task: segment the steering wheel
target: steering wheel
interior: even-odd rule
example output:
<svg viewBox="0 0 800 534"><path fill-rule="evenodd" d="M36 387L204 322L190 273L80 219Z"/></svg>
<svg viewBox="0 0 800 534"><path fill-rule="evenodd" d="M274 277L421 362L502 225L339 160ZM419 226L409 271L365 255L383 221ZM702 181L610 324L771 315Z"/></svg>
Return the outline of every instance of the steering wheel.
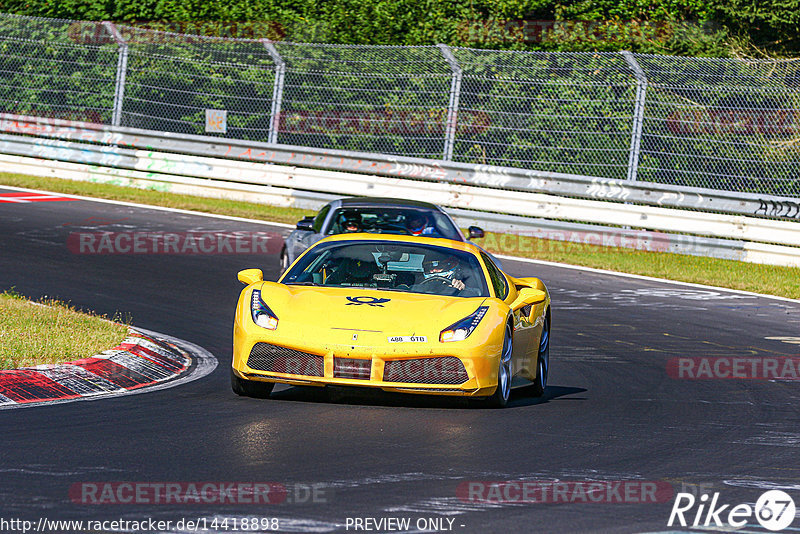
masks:
<svg viewBox="0 0 800 534"><path fill-rule="evenodd" d="M460 290L452 285L452 280L442 276L432 276L417 284L418 289L424 292L426 285L430 288L428 291L432 291L434 294L443 295L448 295L453 296L459 294Z"/></svg>
<svg viewBox="0 0 800 534"><path fill-rule="evenodd" d="M452 284L452 280L448 278L441 276L432 276L417 284L420 289L427 285L433 285L434 283L439 284L435 287L439 289L444 289L446 288L455 290L456 289Z"/></svg>

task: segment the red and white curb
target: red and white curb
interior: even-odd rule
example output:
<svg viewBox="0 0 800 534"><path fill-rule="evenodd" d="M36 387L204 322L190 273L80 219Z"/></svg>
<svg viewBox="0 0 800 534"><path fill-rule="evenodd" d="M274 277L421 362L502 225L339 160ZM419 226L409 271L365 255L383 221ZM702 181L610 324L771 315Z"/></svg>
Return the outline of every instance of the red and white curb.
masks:
<svg viewBox="0 0 800 534"><path fill-rule="evenodd" d="M14 193L0 193L0 203L29 203L36 202L59 201L76 201L78 199L67 196L62 196L57 194L53 194L34 192L30 193L20 192Z"/></svg>
<svg viewBox="0 0 800 534"><path fill-rule="evenodd" d="M89 358L63 363L0 371L0 409L4 409L116 396L172 387L205 376L215 369L218 363L215 357L203 348L186 341L162 334L141 329L132 329L127 338L118 346Z"/></svg>

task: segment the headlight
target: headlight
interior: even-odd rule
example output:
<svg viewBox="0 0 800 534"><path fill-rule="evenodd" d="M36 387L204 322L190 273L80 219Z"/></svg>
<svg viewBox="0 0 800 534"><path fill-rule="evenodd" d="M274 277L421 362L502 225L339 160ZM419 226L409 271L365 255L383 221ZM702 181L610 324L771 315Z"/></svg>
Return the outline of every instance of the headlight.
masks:
<svg viewBox="0 0 800 534"><path fill-rule="evenodd" d="M251 298L251 314L253 322L257 325L266 329L275 330L278 324L278 318L272 311L263 301L261 298L261 290L253 290Z"/></svg>
<svg viewBox="0 0 800 534"><path fill-rule="evenodd" d="M444 330L440 334L440 341L445 342L460 341L465 339L471 334L488 311L488 307L482 305L474 313L455 323Z"/></svg>

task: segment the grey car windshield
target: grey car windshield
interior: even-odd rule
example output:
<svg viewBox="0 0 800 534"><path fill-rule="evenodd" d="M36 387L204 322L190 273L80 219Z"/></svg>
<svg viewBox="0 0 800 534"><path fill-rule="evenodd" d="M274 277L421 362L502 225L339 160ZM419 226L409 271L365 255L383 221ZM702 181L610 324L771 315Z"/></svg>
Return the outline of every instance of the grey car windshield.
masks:
<svg viewBox="0 0 800 534"><path fill-rule="evenodd" d="M361 207L342 206L334 212L326 234L331 235L352 232L360 232L408 235L419 235L429 237L436 237L463 241L463 236L460 231L444 213L436 210L400 207L365 206Z"/></svg>
<svg viewBox="0 0 800 534"><path fill-rule="evenodd" d="M466 297L489 297L489 290L479 261L474 255L467 252L438 246L398 242L354 241L322 244L309 251L279 280L286 285L309 285L329 287L352 287L427 294Z"/></svg>

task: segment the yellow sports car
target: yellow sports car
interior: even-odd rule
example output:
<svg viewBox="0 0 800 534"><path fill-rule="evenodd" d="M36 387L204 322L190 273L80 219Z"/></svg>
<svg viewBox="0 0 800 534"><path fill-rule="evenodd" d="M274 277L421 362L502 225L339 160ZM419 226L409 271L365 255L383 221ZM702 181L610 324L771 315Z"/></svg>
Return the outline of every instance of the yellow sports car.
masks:
<svg viewBox="0 0 800 534"><path fill-rule="evenodd" d="M546 387L549 364L550 298L545 286L538 278L514 278L502 272L487 253L471 243L411 236L362 234L344 234L323 239L303 253L276 282L264 281L260 269L241 270L237 278L247 286L241 293L235 313L233 358L231 376L233 391L240 395L267 398L276 383L310 386L340 385L373 387L395 392L464 396L485 400L489 406L505 407L512 386L532 384L533 395L541 395Z"/></svg>

